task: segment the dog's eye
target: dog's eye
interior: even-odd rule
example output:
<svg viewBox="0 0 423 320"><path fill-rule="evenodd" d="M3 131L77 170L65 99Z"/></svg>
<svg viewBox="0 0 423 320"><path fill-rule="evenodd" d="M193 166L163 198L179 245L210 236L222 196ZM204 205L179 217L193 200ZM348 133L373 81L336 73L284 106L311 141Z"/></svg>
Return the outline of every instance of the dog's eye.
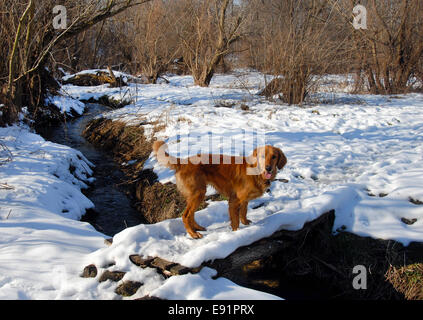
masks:
<svg viewBox="0 0 423 320"><path fill-rule="evenodd" d="M276 155L274 155L273 154L272 159L276 159Z"/></svg>

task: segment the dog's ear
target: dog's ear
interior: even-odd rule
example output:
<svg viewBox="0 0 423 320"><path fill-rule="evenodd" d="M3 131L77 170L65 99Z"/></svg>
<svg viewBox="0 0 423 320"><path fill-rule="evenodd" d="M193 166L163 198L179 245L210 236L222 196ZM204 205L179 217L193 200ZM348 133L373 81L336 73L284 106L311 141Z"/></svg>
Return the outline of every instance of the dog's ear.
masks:
<svg viewBox="0 0 423 320"><path fill-rule="evenodd" d="M278 154L279 158L278 157L277 167L278 169L282 169L286 164L287 163L287 159L285 155L284 154L281 149L277 148L275 148L275 149Z"/></svg>
<svg viewBox="0 0 423 320"><path fill-rule="evenodd" d="M257 161L258 161L257 157L258 151L257 153L257 149L258 148L254 149L252 154L246 158L248 166L252 167L256 167L257 165Z"/></svg>

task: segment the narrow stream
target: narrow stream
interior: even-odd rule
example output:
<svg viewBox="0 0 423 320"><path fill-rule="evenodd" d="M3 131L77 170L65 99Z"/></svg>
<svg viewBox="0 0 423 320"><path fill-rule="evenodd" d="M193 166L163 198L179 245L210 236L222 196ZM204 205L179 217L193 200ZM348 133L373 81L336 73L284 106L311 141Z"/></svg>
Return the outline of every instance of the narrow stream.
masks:
<svg viewBox="0 0 423 320"><path fill-rule="evenodd" d="M128 227L147 222L142 217L139 212L132 207L130 201L125 193L118 185L125 180L125 176L111 156L104 151L96 148L82 137L82 133L89 121L101 113L109 110L109 108L103 105L91 103L87 103L87 111L80 117L66 122L56 127L52 127L37 131L46 139L53 142L69 146L82 152L86 158L92 162L95 166L93 175L96 179L89 189L83 192L94 204L96 208L89 210L82 220L90 223L99 231L109 236L113 236L117 233Z"/></svg>

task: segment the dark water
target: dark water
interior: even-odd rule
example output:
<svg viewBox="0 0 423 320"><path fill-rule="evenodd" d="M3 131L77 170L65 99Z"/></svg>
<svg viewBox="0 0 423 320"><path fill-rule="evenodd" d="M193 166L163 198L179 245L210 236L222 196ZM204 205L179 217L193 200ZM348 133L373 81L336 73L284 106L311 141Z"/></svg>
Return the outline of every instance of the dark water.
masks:
<svg viewBox="0 0 423 320"><path fill-rule="evenodd" d="M84 190L84 194L94 203L95 207L93 210L88 210L87 213L81 220L89 222L99 231L111 237L125 228L147 222L142 217L138 211L131 207L130 201L124 191L119 185L126 180L123 173L110 155L106 152L95 147L82 137L82 133L89 121L99 114L109 110L108 107L98 104L87 104L87 110L84 115L76 119L71 120L56 127L38 130L41 135L46 139L53 142L69 146L82 152L86 158L92 162L95 166L93 175L96 179L88 190Z"/></svg>

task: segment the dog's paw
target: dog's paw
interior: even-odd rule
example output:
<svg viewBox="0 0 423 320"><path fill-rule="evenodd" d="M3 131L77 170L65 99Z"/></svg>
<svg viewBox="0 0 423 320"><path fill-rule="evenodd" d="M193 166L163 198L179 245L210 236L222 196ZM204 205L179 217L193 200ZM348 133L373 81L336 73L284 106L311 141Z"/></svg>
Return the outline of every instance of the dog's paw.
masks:
<svg viewBox="0 0 423 320"><path fill-rule="evenodd" d="M206 228L203 227L197 224L196 224L194 228L195 231L206 231Z"/></svg>
<svg viewBox="0 0 423 320"><path fill-rule="evenodd" d="M251 220L247 219L243 220L241 220L241 223L245 225L249 225L251 222Z"/></svg>
<svg viewBox="0 0 423 320"><path fill-rule="evenodd" d="M190 232L188 232L190 236L194 239L200 239L204 236L198 232L192 231Z"/></svg>

